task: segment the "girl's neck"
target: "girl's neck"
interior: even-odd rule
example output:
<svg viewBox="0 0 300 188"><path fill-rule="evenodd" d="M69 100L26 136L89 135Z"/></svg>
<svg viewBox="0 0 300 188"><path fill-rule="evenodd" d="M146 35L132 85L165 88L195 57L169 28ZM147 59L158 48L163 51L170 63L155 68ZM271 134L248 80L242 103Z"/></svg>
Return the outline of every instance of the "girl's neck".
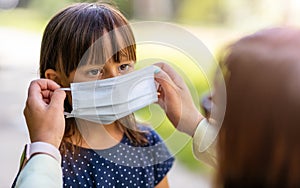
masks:
<svg viewBox="0 0 300 188"><path fill-rule="evenodd" d="M76 122L78 129L81 133L77 135L74 135L75 139L80 136L82 137L82 141L80 145L79 146L81 147L95 149L106 149L116 145L120 142L123 137L123 133L119 128L117 122L113 122L112 124L107 125L103 125L83 120L77 118Z"/></svg>

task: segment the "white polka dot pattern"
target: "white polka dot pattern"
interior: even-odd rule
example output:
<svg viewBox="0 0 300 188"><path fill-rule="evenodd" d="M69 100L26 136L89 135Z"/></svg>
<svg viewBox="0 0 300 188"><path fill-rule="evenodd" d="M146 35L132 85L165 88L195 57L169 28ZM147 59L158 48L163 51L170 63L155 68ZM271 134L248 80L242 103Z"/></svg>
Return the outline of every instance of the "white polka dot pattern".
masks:
<svg viewBox="0 0 300 188"><path fill-rule="evenodd" d="M148 131L146 135L149 143L145 146L141 147L137 147L133 146L125 135L119 144L111 148L103 150L96 150L80 148L79 153L75 154L67 150L67 154L62 156L62 163L64 187L104 187L102 188L111 187L153 187L158 184L172 167L174 159L171 155L159 136L155 131L141 125L139 129Z"/></svg>

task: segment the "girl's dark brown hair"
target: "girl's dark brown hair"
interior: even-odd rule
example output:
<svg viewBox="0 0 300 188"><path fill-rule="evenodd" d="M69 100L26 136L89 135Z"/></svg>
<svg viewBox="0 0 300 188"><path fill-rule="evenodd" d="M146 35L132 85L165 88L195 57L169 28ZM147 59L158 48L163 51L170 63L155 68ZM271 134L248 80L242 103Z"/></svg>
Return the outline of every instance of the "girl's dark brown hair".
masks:
<svg viewBox="0 0 300 188"><path fill-rule="evenodd" d="M227 103L225 117L219 134L218 147L219 166L218 183L223 187L300 187L300 113L300 55L299 51L300 45L300 30L276 28L262 31L247 37L243 38L234 44L229 48L229 53L222 63L226 70L226 75Z"/></svg>
<svg viewBox="0 0 300 188"><path fill-rule="evenodd" d="M126 18L115 8L109 4L101 3L78 3L65 8L53 17L48 24L45 29L42 41L40 57L40 77L45 79L45 70L52 69L60 73L61 77L61 83L59 83L63 88L71 86L67 79L72 71L83 64L104 63L111 58L115 62L120 62L126 60L136 61L136 47L133 33ZM133 114L123 119L122 123L118 121L119 128L123 131L132 142L137 145L142 145L148 142L143 133L138 131ZM64 148L67 139L79 132L74 119L66 119L66 126L64 138L62 142L61 148ZM67 99L65 102L65 111L71 112L72 108ZM101 39L106 34L110 44L104 43L106 41ZM111 56L107 57L107 51L114 52ZM120 31L113 32L117 28L121 28ZM77 144L81 141L78 140L73 143ZM124 126L124 122L128 124Z"/></svg>

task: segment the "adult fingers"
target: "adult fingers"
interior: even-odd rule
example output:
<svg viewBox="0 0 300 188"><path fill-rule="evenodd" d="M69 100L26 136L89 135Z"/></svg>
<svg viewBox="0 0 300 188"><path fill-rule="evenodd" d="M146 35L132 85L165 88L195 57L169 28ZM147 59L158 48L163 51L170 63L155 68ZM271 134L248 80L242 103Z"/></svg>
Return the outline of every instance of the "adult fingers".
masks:
<svg viewBox="0 0 300 188"><path fill-rule="evenodd" d="M51 80L45 79L39 79L31 82L28 91L28 98L32 98L36 100L41 100L45 97L42 95L46 93L45 92L43 93L41 92L46 90L53 91L61 87L55 82Z"/></svg>
<svg viewBox="0 0 300 188"><path fill-rule="evenodd" d="M64 102L66 95L65 91L59 90L55 90L52 95L50 100L49 109L50 107L53 108L58 109L63 111L64 109Z"/></svg>
<svg viewBox="0 0 300 188"><path fill-rule="evenodd" d="M171 80L174 84L180 88L181 88L185 87L185 83L184 81L178 73L169 65L165 63L156 63L153 65L159 66L162 71L160 71L157 75L156 73L157 77L156 75L157 78L161 77L167 80ZM163 71L165 73L167 74L167 78L165 75L158 74Z"/></svg>
<svg viewBox="0 0 300 188"><path fill-rule="evenodd" d="M161 89L169 91L172 88L173 89L175 85L175 84L170 77L169 74L167 74L162 68L159 72L155 73L154 77L155 79L159 84L158 88Z"/></svg>
<svg viewBox="0 0 300 188"><path fill-rule="evenodd" d="M38 79L40 80L36 80L36 83L40 86L41 90L49 90L53 91L61 87L55 82L49 79Z"/></svg>

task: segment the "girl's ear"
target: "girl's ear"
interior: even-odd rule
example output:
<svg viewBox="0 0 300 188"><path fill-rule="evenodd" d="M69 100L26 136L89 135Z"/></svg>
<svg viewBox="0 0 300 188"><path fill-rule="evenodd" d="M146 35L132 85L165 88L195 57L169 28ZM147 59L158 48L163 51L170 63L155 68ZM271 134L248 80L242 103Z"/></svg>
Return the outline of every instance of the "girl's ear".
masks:
<svg viewBox="0 0 300 188"><path fill-rule="evenodd" d="M48 79L50 79L58 83L59 85L61 80L60 79L60 74L54 70L52 69L47 69L45 72L45 77Z"/></svg>

